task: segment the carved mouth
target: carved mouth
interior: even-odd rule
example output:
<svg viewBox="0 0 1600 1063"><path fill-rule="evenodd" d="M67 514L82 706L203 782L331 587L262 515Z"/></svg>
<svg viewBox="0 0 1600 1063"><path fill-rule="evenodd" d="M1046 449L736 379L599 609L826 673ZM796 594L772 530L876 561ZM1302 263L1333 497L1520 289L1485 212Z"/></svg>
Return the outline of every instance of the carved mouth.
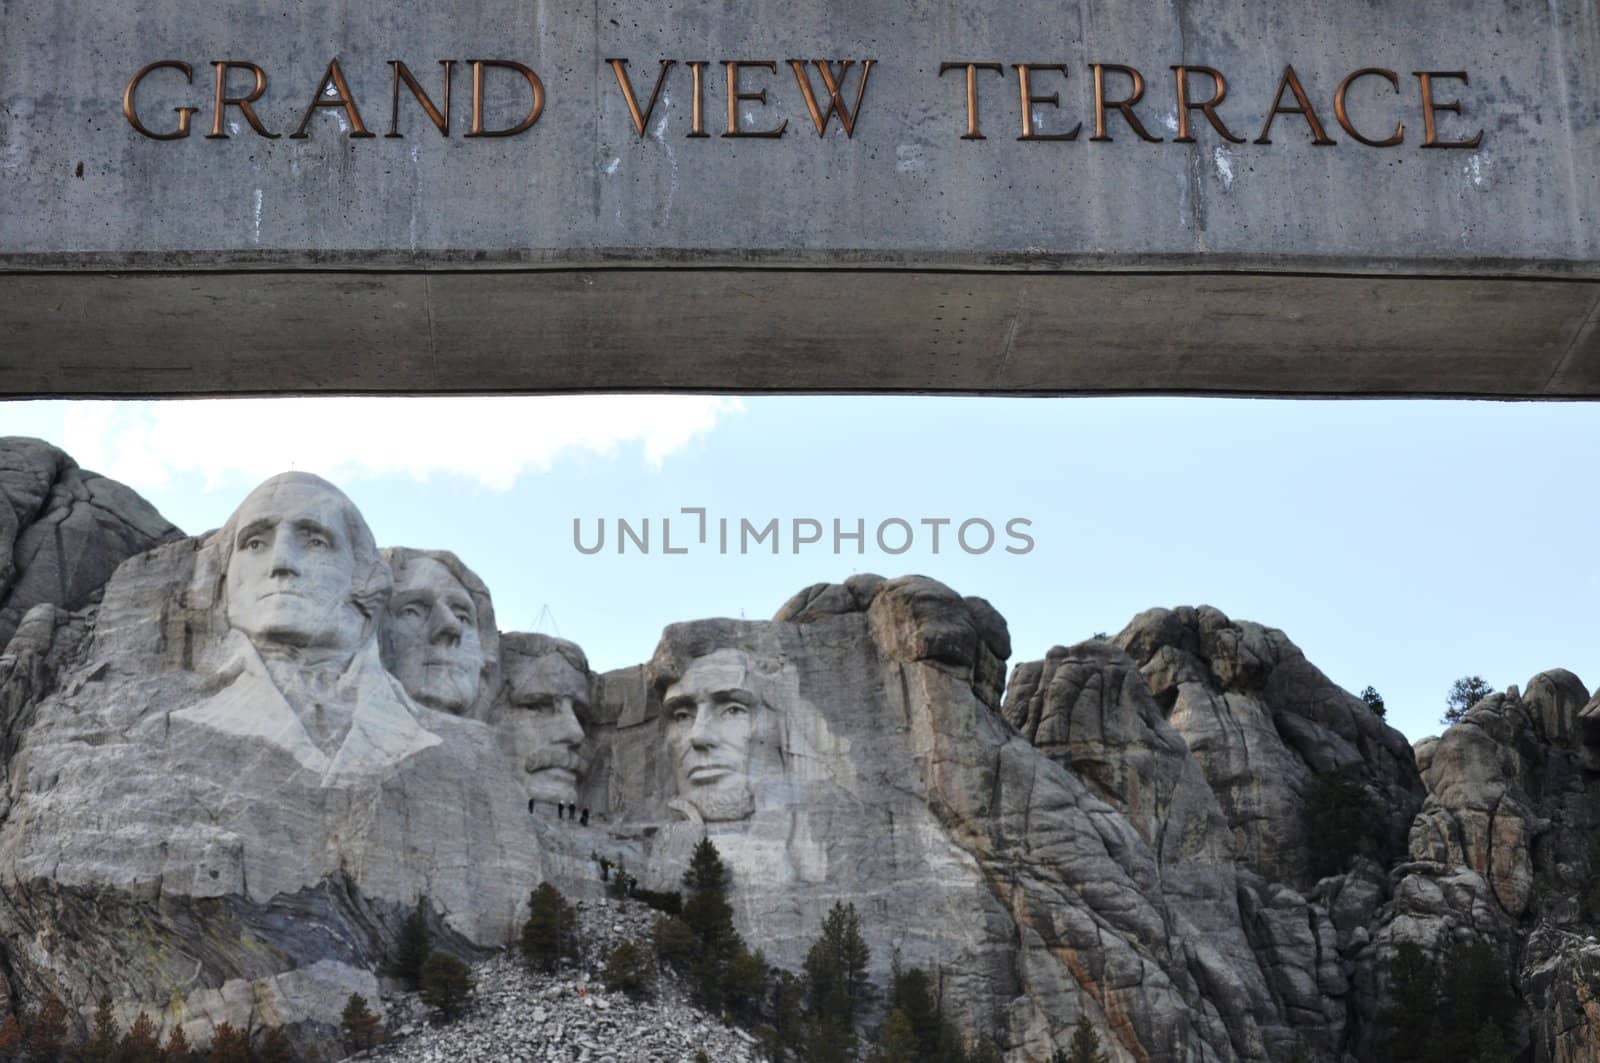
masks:
<svg viewBox="0 0 1600 1063"><path fill-rule="evenodd" d="M725 765L713 764L711 765L701 765L690 769L687 777L690 782L699 785L712 783L731 775L733 771L732 767Z"/></svg>
<svg viewBox="0 0 1600 1063"><path fill-rule="evenodd" d="M569 783L575 783L578 777L576 772L568 768L557 766L549 766L533 770L533 774L549 779L555 779Z"/></svg>

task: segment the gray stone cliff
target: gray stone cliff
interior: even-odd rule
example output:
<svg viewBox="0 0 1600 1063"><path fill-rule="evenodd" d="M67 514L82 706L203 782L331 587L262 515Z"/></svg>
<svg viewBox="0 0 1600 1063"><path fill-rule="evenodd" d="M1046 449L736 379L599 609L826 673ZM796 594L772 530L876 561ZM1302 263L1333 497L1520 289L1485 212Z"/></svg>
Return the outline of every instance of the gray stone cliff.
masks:
<svg viewBox="0 0 1600 1063"><path fill-rule="evenodd" d="M882 984L892 956L930 970L949 1012L1019 1063L1045 1061L1087 1015L1114 1061L1378 1061L1390 966L1402 941L1441 957L1453 940L1488 941L1511 969L1524 1007L1520 1051L1534 1063L1600 1061L1596 879L1600 877L1600 702L1570 673L1551 672L1481 703L1441 736L1411 747L1360 700L1328 681L1281 632L1201 607L1143 612L1113 638L1057 647L1006 672L1011 637L994 608L925 577L859 576L802 590L769 621L702 620L670 625L645 663L596 676L574 642L495 630L489 589L448 551L382 550L343 493L316 478L293 473L262 484L218 533L183 539L134 498L49 547L12 548L12 596L41 565L80 576L50 579L0 642L0 967L8 1006L27 1008L54 992L80 1022L109 993L124 1024L142 1009L203 1044L216 1024L288 1026L307 1059L329 1051L339 1009L351 991L376 1001L402 920L422 899L438 943L468 959L513 941L533 885L548 879L576 897L601 893L595 855L626 866L647 888L675 889L696 841L712 837L732 872L738 929L775 964L795 970L835 901L857 906ZM16 447L49 474L0 479L0 506L27 540L58 480L67 515L115 492L31 443ZM1330 779L1358 788L1373 811L1360 853L1327 874L1312 804Z"/></svg>

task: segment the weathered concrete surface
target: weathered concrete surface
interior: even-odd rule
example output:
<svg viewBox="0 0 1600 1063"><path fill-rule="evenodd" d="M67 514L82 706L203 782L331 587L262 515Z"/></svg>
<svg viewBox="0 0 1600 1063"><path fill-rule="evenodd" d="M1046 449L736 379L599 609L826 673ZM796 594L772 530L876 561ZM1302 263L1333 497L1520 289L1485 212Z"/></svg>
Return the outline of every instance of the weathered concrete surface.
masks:
<svg viewBox="0 0 1600 1063"><path fill-rule="evenodd" d="M71 0L55 5L9 5L0 24L0 307L0 395L279 390L556 390L590 387L1559 395L1600 394L1595 288L1600 266L1600 18L1590 0L1390 4L1185 0L1156 9L1128 0L1082 0L1051 8L943 0L890 11L877 5L675 2L654 5L486 0L405 9L379 4ZM292 133L334 55L371 130L389 130L389 59L403 59L438 100L440 58L457 58L450 137L440 137L405 93L400 138L348 139L342 110L318 110L306 140L259 138L230 109L228 139L209 139L213 59L252 60L267 71L258 113L271 132ZM467 139L472 57L520 60L538 71L547 94L539 123L517 138ZM819 139L786 59L876 59L852 139L834 122ZM1021 143L1015 71L979 72L983 140L966 140L962 76L938 72L947 61L1068 64L1068 78L1041 72L1032 91L1061 101L1035 108L1041 132L1087 124L1075 142ZM1219 114L1245 143L1229 144L1195 111L1195 144L1177 144L1172 64L1216 66L1229 80ZM1138 113L1158 143L1143 143L1113 110L1107 142L1095 142L1091 62L1135 65L1147 78ZM192 64L193 84L165 69L141 86L138 111L155 130L171 129L176 106L199 107L190 138L163 143L137 135L118 112L125 83L144 64L168 58ZM740 87L769 94L739 111L746 130L789 122L782 139L727 139L724 60L775 60L777 71L747 70ZM1316 147L1301 116L1278 115L1269 144L1256 144L1286 64L1293 64L1333 145ZM1360 145L1335 120L1333 94L1343 77L1364 66L1395 70L1400 90L1370 76L1350 90L1351 119L1372 138L1404 121L1405 142L1389 149ZM1418 71L1467 71L1471 82L1438 81L1440 138L1484 137L1473 150L1425 150ZM605 59L625 56L642 105L662 57L678 60L640 138ZM705 59L706 138L689 138L689 59ZM499 70L488 95L491 125L520 115L515 75ZM1123 275L1150 270L1248 275L1238 281ZM965 316L935 293L980 288ZM377 270L371 277L297 275L311 269ZM1120 96L1126 79L1108 71L1107 95ZM1509 278L1589 283L1524 287ZM489 266L512 274L429 272Z"/></svg>
<svg viewBox="0 0 1600 1063"><path fill-rule="evenodd" d="M0 395L562 391L643 389L1047 393L1236 393L1247 394L1568 397L1600 397L1600 282L1189 274L1038 274L626 269L589 271L45 274L0 276Z"/></svg>

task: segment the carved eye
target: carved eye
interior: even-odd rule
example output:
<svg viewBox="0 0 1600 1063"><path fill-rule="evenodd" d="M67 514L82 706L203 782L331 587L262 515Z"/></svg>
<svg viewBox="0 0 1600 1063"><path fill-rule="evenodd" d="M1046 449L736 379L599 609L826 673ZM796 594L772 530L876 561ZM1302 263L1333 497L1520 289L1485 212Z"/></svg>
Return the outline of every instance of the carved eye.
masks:
<svg viewBox="0 0 1600 1063"><path fill-rule="evenodd" d="M242 545L246 551L254 552L258 552L265 549L268 545L264 537L258 535L249 537Z"/></svg>
<svg viewBox="0 0 1600 1063"><path fill-rule="evenodd" d="M321 549L327 549L331 548L331 542L325 537L319 534L311 534L307 539L307 545L312 548Z"/></svg>
<svg viewBox="0 0 1600 1063"><path fill-rule="evenodd" d="M747 714L749 710L747 706L738 702L730 702L723 707L723 716L734 716Z"/></svg>
<svg viewBox="0 0 1600 1063"><path fill-rule="evenodd" d="M674 724L685 724L691 722L695 715L694 709L687 707L680 707L672 710L671 719Z"/></svg>
<svg viewBox="0 0 1600 1063"><path fill-rule="evenodd" d="M458 607L454 612L455 618L464 625L472 624L472 618L470 614L467 610Z"/></svg>
<svg viewBox="0 0 1600 1063"><path fill-rule="evenodd" d="M416 619L421 618L424 614L423 609L418 605L414 603L409 603L400 608L399 615L407 619Z"/></svg>

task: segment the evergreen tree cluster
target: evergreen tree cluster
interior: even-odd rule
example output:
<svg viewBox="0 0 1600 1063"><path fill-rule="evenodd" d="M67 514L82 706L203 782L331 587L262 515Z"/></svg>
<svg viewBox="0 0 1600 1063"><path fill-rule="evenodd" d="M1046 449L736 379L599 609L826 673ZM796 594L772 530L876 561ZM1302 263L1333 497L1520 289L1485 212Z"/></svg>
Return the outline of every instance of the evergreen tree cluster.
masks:
<svg viewBox="0 0 1600 1063"><path fill-rule="evenodd" d="M419 898L415 909L403 924L391 968L394 974L403 979L414 989L420 989L424 1001L439 1012L446 1021L453 1020L463 1011L475 988L473 976L467 965L453 955L433 948L426 920L427 900L425 896Z"/></svg>
<svg viewBox="0 0 1600 1063"><path fill-rule="evenodd" d="M126 1030L119 1030L109 997L102 998L94 1014L87 1038L77 1036L69 1023L67 1009L59 998L51 994L31 1016L20 1018L14 1013L0 1023L0 1060L33 1063L292 1063L297 1058L284 1030L274 1027L261 1030L253 1037L225 1022L215 1027L209 1048L202 1050L192 1048L182 1027L175 1025L164 1044L154 1020L142 1011Z"/></svg>
<svg viewBox="0 0 1600 1063"><path fill-rule="evenodd" d="M1311 850L1312 872L1319 877L1337 874L1346 870L1354 858L1370 848L1372 826L1380 811L1377 802L1353 772L1341 769L1314 776L1306 793L1306 812Z"/></svg>
<svg viewBox="0 0 1600 1063"><path fill-rule="evenodd" d="M522 929L521 945L525 960L531 968L552 973L563 959L575 959L579 953L578 919L575 910L554 885L547 882L539 885L530 897L530 914Z"/></svg>
<svg viewBox="0 0 1600 1063"><path fill-rule="evenodd" d="M1490 944L1480 941L1452 943L1438 963L1414 942L1401 942L1389 967L1390 1002L1380 1016L1380 1044L1385 1058L1397 1063L1500 1063L1516 1057L1520 1004L1504 962Z"/></svg>
<svg viewBox="0 0 1600 1063"><path fill-rule="evenodd" d="M699 1004L710 1012L726 1012L747 1022L757 1019L767 991L769 975L765 958L758 952L751 955L734 926L732 908L728 899L732 879L713 842L706 838L697 845L682 879L684 897L680 915L664 915L657 923L653 934L659 958L685 975Z"/></svg>
<svg viewBox="0 0 1600 1063"><path fill-rule="evenodd" d="M871 954L862 931L861 918L853 904L836 903L825 916L818 937L808 950L801 973L770 968L760 952L751 953L734 927L730 875L712 840L701 840L684 875L682 914L658 919L652 934L658 959L684 974L702 1006L753 1027L766 1056L777 1063L854 1063L860 1056L861 1026L878 993L868 976ZM874 1063L1001 1063L1001 1054L991 1041L966 1039L958 1025L944 1013L928 972L914 968L902 970L896 961L884 1027L874 1032L876 1046L866 1057ZM626 971L636 960L632 955L617 956L630 942L613 952L613 962Z"/></svg>

